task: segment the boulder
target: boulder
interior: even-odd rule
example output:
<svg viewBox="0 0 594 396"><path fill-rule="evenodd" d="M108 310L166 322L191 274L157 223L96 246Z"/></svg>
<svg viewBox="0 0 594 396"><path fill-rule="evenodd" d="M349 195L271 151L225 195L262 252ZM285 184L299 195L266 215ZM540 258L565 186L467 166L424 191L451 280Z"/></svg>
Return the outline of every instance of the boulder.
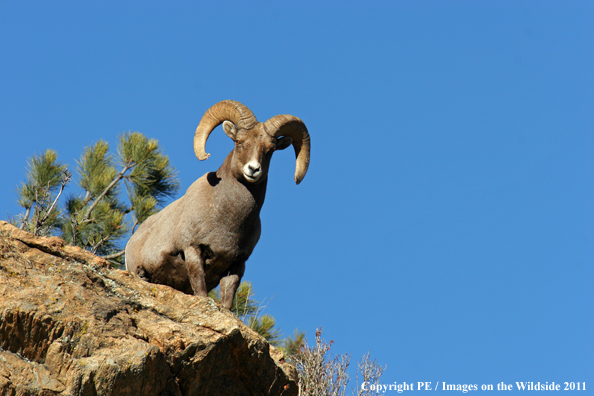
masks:
<svg viewBox="0 0 594 396"><path fill-rule="evenodd" d="M123 270L111 268L108 262L82 249L66 245L60 238L37 237L0 221L0 395L298 395L296 369L285 362L282 354L230 312L211 299L187 295L166 286L147 283Z"/></svg>

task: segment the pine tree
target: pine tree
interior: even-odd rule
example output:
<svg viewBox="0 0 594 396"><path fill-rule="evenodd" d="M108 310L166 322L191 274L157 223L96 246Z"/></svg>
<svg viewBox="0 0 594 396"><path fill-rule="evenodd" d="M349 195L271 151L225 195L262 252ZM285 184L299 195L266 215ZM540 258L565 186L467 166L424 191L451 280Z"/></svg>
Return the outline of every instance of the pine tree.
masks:
<svg viewBox="0 0 594 396"><path fill-rule="evenodd" d="M304 348L305 342L305 332L301 332L297 329L295 329L293 336L289 336L284 339L281 348L285 354L285 355L290 356L299 352Z"/></svg>
<svg viewBox="0 0 594 396"><path fill-rule="evenodd" d="M18 189L19 203L27 211L20 218L20 227L39 235L58 234L70 244L82 247L106 258L121 263L124 252L121 245L123 239L148 217L158 211L158 207L164 204L166 198L174 196L180 185L167 157L161 151L156 140L147 138L139 132L123 133L118 139L117 155L109 154L109 144L102 140L85 148L77 164L79 194L68 195L63 211L56 204L70 176L66 166L58 162L56 151L48 150L43 156L33 156L29 163L27 181ZM122 188L127 192L127 202L122 197Z"/></svg>
<svg viewBox="0 0 594 396"><path fill-rule="evenodd" d="M25 182L21 182L21 186L17 188L18 202L26 211L18 220L21 229L43 236L50 235L58 229L60 211L56 204L71 176L65 165L57 161L57 153L49 148L45 153L38 155L33 155L28 162L28 171Z"/></svg>
<svg viewBox="0 0 594 396"><path fill-rule="evenodd" d="M265 338L268 342L274 346L278 346L280 343L280 330L275 328L276 323L275 318L268 314L262 315L256 315L250 316L247 323L249 327L253 329Z"/></svg>

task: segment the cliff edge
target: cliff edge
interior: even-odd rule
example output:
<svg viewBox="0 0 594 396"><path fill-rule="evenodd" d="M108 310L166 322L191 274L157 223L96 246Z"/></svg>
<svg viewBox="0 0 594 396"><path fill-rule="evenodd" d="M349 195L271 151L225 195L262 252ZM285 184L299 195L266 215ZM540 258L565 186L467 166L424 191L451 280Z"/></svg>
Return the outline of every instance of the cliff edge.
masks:
<svg viewBox="0 0 594 396"><path fill-rule="evenodd" d="M0 221L0 395L259 395L298 395L296 369L283 361L283 354L268 344L266 340L245 325L233 314L210 299L187 295L165 286L146 283L125 271L110 268L108 262L80 248L65 245L64 241L56 237L37 237Z"/></svg>

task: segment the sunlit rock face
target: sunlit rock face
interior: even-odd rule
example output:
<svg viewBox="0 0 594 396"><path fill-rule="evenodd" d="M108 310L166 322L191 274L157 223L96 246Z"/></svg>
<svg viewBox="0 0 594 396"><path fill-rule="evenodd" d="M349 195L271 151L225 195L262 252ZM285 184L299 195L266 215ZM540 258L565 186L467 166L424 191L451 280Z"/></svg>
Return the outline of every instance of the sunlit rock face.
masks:
<svg viewBox="0 0 594 396"><path fill-rule="evenodd" d="M144 282L125 271L110 268L107 262L79 248L68 246L59 238L36 237L0 221L0 395L127 395L298 395L296 370L284 361L282 353L271 346L264 339L211 299L187 295L168 287Z"/></svg>

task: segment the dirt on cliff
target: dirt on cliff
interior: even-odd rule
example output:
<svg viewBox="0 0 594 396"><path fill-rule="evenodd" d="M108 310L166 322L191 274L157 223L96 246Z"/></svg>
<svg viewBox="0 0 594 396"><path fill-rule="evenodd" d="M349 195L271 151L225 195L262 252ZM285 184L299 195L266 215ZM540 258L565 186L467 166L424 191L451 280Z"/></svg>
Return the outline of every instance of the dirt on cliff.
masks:
<svg viewBox="0 0 594 396"><path fill-rule="evenodd" d="M60 238L36 237L0 221L0 395L298 395L296 370L284 361L282 353L268 344L265 339L246 326L233 314L212 300L184 294L166 286L147 283L123 270L112 269L106 261L82 249L66 245Z"/></svg>

